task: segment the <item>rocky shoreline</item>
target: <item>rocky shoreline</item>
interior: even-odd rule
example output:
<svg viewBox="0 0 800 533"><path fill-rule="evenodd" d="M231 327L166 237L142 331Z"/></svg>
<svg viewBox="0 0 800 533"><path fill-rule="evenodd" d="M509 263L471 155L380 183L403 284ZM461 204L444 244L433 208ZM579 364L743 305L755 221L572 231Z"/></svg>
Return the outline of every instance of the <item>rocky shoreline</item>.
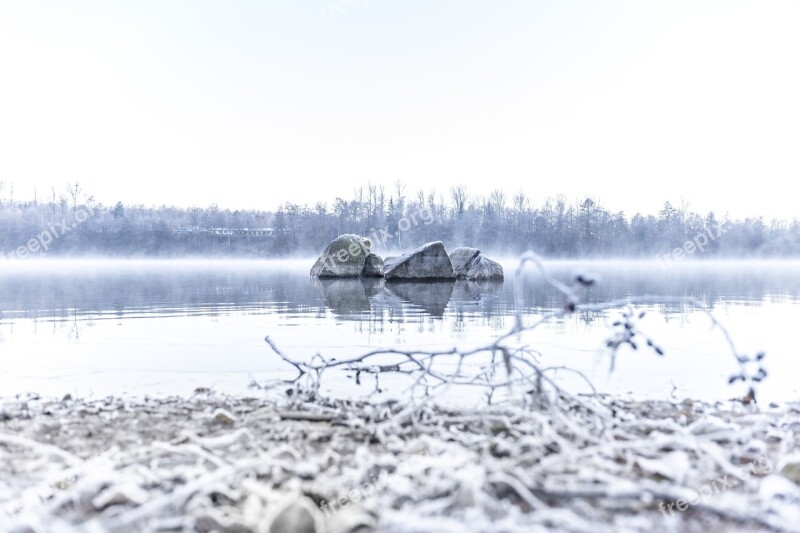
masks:
<svg viewBox="0 0 800 533"><path fill-rule="evenodd" d="M0 400L0 530L17 532L122 531L284 531L336 533L458 531L799 531L800 525L800 405L761 408L733 403L712 405L696 402L638 402L609 398L583 398L581 403L541 411L512 406L488 406L478 410L448 408L428 403L417 405L314 400L291 396L227 397L199 389L194 396L165 398L43 399L36 396Z"/></svg>

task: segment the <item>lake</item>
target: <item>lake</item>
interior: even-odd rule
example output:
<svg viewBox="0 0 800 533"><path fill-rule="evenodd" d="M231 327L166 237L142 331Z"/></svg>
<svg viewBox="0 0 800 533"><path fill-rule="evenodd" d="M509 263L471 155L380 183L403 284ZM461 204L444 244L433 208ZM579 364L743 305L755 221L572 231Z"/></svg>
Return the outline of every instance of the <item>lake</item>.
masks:
<svg viewBox="0 0 800 533"><path fill-rule="evenodd" d="M313 280L307 273L313 261L57 261L0 263L0 397L30 392L51 396L69 394L84 396L189 394L200 386L232 394L248 393L249 383L291 377L294 371L270 352L263 339L268 335L288 354L301 359L319 353L334 357L352 356L376 347L419 346L443 348L480 345L510 329L514 320L514 261L503 261L507 277L505 283L481 284L460 281L428 284L387 283L382 280ZM800 313L800 262L696 262L578 261L547 263L554 276L568 283L577 272L591 272L599 280L584 296L589 303L640 295L696 297L729 329L740 353L766 352L765 366L770 375L759 389L760 401L800 400L800 361L795 330ZM737 368L723 338L703 312L681 303L638 306L648 312L640 325L665 351L663 358L645 348L620 350L612 373L604 346L617 311L578 313L546 323L524 337L526 342L542 353L543 363L575 367L590 377L600 391L645 398L697 398L720 401L741 393L741 387L727 386L727 379ZM530 267L524 276L523 309L528 321L563 305L560 296ZM357 396L370 391L342 373L324 384L326 393ZM580 389L578 383L564 375L565 383Z"/></svg>

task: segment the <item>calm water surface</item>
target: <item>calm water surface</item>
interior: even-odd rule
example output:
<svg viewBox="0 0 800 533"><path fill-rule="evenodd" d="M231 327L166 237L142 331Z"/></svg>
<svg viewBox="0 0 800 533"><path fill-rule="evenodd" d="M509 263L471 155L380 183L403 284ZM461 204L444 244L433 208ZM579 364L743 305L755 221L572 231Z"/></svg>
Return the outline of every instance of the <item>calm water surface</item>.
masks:
<svg viewBox="0 0 800 533"><path fill-rule="evenodd" d="M190 393L197 387L210 387L223 392L243 393L250 382L292 376L290 369L269 352L262 339L268 334L288 353L296 357L353 355L382 345L441 347L479 345L508 330L513 323L513 262L505 262L507 281L499 284L456 282L428 284L392 284L379 280L313 280L307 275L311 261L248 262L244 261L47 261L0 264L0 397L29 392L51 395L163 394ZM677 263L667 266L644 262L558 262L549 264L556 277L568 282L576 272L589 271L600 281L586 296L590 302L646 294L697 297L731 330L740 352L766 351L769 376L761 391L762 401L800 400L800 362L796 331L800 322L800 262ZM713 330L709 318L693 308L678 304L642 306L648 313L641 326L665 348L664 358L645 350L619 352L613 373L603 347L616 312L578 314L548 323L523 339L544 354L544 363L574 366L588 374L600 390L640 397L727 399L740 391L725 384L736 367L719 331ZM528 321L561 305L560 298L531 271L524 278L524 308ZM335 394L356 395L369 391L341 374L326 385Z"/></svg>

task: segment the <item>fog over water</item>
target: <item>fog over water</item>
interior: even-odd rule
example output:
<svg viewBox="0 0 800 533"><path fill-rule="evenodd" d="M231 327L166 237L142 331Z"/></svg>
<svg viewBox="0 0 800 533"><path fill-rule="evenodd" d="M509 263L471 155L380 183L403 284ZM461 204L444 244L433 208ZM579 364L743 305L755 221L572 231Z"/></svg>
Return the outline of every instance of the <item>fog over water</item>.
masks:
<svg viewBox="0 0 800 533"><path fill-rule="evenodd" d="M231 392L246 392L249 382L292 376L291 369L268 351L263 339L268 334L283 350L295 357L355 355L376 347L397 345L439 347L480 345L508 330L513 325L516 260L504 260L506 282L393 283L389 281L352 279L316 280L307 275L311 260L257 261L105 261L95 260L7 262L0 265L0 386L3 396L27 392L51 394L186 394L201 386ZM800 313L800 263L791 261L690 262L558 261L547 264L556 277L568 283L576 272L594 273L598 281L585 295L585 302L596 302L645 295L691 297L700 300L730 330L739 351L751 355L764 349L769 377L760 390L764 401L797 398L800 388L800 365L791 347L796 344L794 328ZM702 312L684 304L641 305L648 313L640 325L667 353L661 358L647 348L619 351L613 373L604 347L615 312L579 313L547 323L526 335L524 341L543 353L543 362L570 365L588 373L600 390L649 397L728 398L741 391L726 385L727 377L737 369L720 333ZM524 272L523 311L530 320L562 305L561 297L530 267ZM355 387L344 372L327 383L331 393L350 395L370 392L368 386ZM387 395L401 392L403 384L388 377Z"/></svg>

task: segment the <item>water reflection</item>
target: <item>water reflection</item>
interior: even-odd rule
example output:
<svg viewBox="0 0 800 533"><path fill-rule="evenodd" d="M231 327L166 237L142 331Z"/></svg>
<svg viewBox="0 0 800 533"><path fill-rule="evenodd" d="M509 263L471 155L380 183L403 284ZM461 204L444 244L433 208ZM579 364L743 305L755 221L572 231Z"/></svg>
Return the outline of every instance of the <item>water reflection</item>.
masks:
<svg viewBox="0 0 800 533"><path fill-rule="evenodd" d="M135 387L140 372L154 372L147 382L168 383L176 376L199 371L202 386L226 373L237 376L260 370L270 379L286 368L266 351L262 338L270 334L288 353L302 357L319 353L336 357L351 356L374 347L400 345L448 348L480 343L509 329L513 323L515 279L511 276L503 282L388 283L380 279L310 280L306 264L219 262L214 263L168 262L30 266L0 264L0 386L4 391L49 386L69 388L71 376L88 376L82 387L99 388L108 381L93 378L95 372L118 372L119 380L108 384L108 389ZM790 324L800 299L800 263L701 264L662 269L657 264L623 263L590 265L588 269L599 281L585 296L589 303L640 295L692 296L714 309L748 354L766 348L771 365L790 364L794 338ZM620 387L658 387L669 369L672 379L696 374L697 362L708 355L709 372L719 372L729 360L709 357L727 349L709 329L708 318L681 304L648 306L646 328L668 350L667 367L654 367L650 357L625 357L631 366ZM590 364L606 338L609 314L581 313L548 323L534 334L535 345L555 361ZM524 313L535 316L563 305L560 296L533 271L527 273L522 288ZM569 284L578 263L550 264L554 277ZM775 366L772 376L796 376L791 368ZM645 383L641 376L649 372L654 377ZM164 384L166 392L177 390Z"/></svg>
<svg viewBox="0 0 800 533"><path fill-rule="evenodd" d="M311 278L311 283L323 297L325 304L336 316L347 319L357 319L369 314L371 310L371 299L382 292L383 280L375 279L359 278L327 279Z"/></svg>
<svg viewBox="0 0 800 533"><path fill-rule="evenodd" d="M433 318L468 316L510 316L514 310L513 292L514 280L510 278L504 283L456 281L425 283L402 282L394 283L378 279L309 280L306 269L283 267L266 262L240 267L234 262L208 266L176 267L171 263L108 268L99 263L92 268L10 269L0 266L0 320L8 324L16 319L35 319L64 322L132 318L143 316L214 316L235 313L276 313L294 317L312 316L328 310L339 318L371 320L388 312L393 319L403 320L421 315ZM760 305L764 302L796 302L800 296L800 269L797 263L740 265L736 267L708 264L662 269L653 264L619 263L590 267L600 281L586 296L589 303L648 294L695 297L711 308L732 301L740 305ZM540 313L561 306L561 296L531 271L526 277L522 292L524 309L527 313ZM572 263L552 266L556 278L568 281L576 268ZM660 306L660 311L666 315L684 313L682 304Z"/></svg>
<svg viewBox="0 0 800 533"><path fill-rule="evenodd" d="M449 280L447 281L434 281L421 283L405 281L386 283L386 293L391 297L386 300L389 305L393 302L399 307L404 307L409 303L413 308L422 310L427 314L433 317L443 317L451 298L455 281Z"/></svg>
<svg viewBox="0 0 800 533"><path fill-rule="evenodd" d="M470 281L458 280L455 285L452 296L453 308L457 310L476 306L483 307L490 306L497 301L497 297L501 292L504 285L504 281Z"/></svg>
<svg viewBox="0 0 800 533"><path fill-rule="evenodd" d="M492 315L504 310L497 297L502 292L503 281L487 281L481 282L457 280L422 282L387 282L376 278L323 279L311 278L310 282L317 290L323 299L326 307L336 316L343 319L368 320L382 317L386 311L392 319L421 315L436 318L443 318L448 310L452 311L458 316L468 313L479 313Z"/></svg>

